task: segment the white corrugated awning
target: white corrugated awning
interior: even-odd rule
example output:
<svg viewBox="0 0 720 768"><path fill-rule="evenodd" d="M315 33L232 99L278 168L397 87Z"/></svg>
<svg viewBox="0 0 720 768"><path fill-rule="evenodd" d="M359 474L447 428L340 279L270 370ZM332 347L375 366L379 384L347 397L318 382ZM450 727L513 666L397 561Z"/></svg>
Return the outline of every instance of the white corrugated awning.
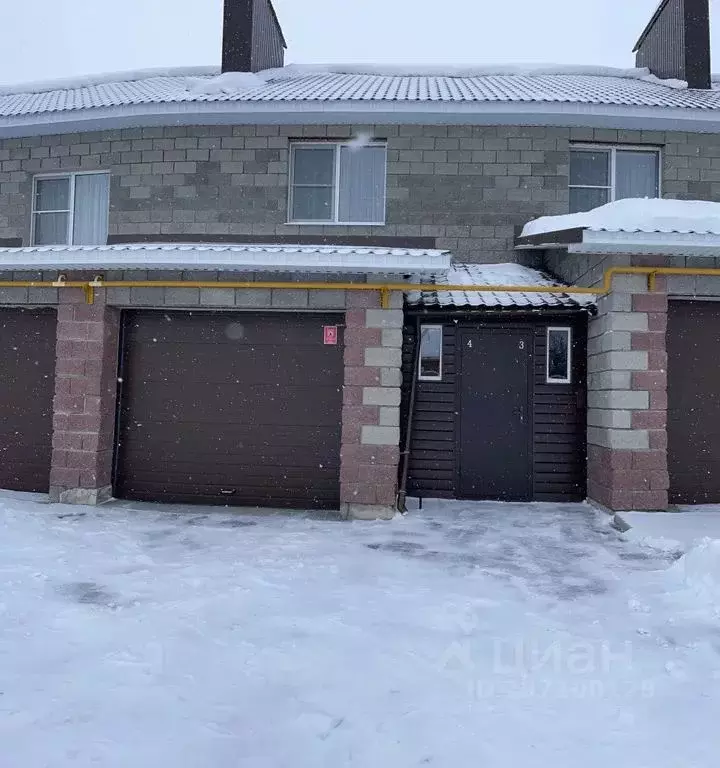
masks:
<svg viewBox="0 0 720 768"><path fill-rule="evenodd" d="M450 254L446 250L310 245L266 245L244 244L231 245L197 244L129 244L101 246L44 246L20 248L0 248L0 270L11 271L47 269L68 270L160 270L257 271L288 271L380 275L434 274L450 268Z"/></svg>
<svg viewBox="0 0 720 768"><path fill-rule="evenodd" d="M720 235L712 234L678 233L609 232L585 232L582 243L568 246L568 252L572 254L685 256L704 256L710 258L720 257Z"/></svg>
<svg viewBox="0 0 720 768"><path fill-rule="evenodd" d="M711 257L720 257L720 202L655 199L627 199L613 202L586 212L565 215L542 217L528 223L517 241L517 248L567 248L569 254L676 255L680 256L697 255Z"/></svg>

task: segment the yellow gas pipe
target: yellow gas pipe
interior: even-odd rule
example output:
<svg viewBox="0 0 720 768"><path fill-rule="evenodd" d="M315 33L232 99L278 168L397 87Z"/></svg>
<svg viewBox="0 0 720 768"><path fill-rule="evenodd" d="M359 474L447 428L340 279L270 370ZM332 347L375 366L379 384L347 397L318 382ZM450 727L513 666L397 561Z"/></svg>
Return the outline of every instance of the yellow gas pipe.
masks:
<svg viewBox="0 0 720 768"><path fill-rule="evenodd" d="M395 291L410 292L459 292L478 293L485 292L524 293L557 293L600 296L609 293L612 288L612 281L615 275L647 275L649 290L654 291L656 287L656 276L661 275L720 276L720 268L654 267L622 267L610 267L604 272L602 284L596 287L588 287L553 285L546 286L488 285L451 285L428 283L356 283L290 282L206 281L136 280L104 281L100 275L89 281L66 280L63 274L53 281L12 280L0 282L0 288L78 288L83 290L88 304L93 304L96 288L186 288L190 289L215 288L244 289L346 290L353 291L379 291L381 295L381 306L386 309L390 307L390 294Z"/></svg>

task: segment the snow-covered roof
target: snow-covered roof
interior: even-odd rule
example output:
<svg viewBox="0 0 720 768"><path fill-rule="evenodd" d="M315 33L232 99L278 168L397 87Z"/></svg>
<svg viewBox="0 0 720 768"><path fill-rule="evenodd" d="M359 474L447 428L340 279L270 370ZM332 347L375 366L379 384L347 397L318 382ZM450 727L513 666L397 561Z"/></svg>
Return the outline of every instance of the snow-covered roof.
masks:
<svg viewBox="0 0 720 768"><path fill-rule="evenodd" d="M344 246L274 245L124 244L103 246L43 246L19 248L0 248L0 270L74 269L81 270L126 269L153 270L157 269L246 271L251 270L276 271L296 270L306 272L361 274L403 275L415 272L432 273L448 269L450 264L450 253L439 250Z"/></svg>
<svg viewBox="0 0 720 768"><path fill-rule="evenodd" d="M198 122L257 122L261 120L303 123L357 120L359 113L374 120L500 123L511 119L515 124L607 125L647 128L649 119L655 129L676 123L720 130L720 90L689 90L683 82L658 80L645 69L622 70L603 67L521 66L481 67L455 67L293 66L256 73L218 73L210 69L147 71L0 88L0 135L18 135L51 124L56 132L108 126Z"/></svg>
<svg viewBox="0 0 720 768"><path fill-rule="evenodd" d="M587 212L538 218L526 224L518 240L518 247L551 247L567 246L571 252L621 253L637 253L718 256L720 252L720 202L655 199L627 199L613 202Z"/></svg>
<svg viewBox="0 0 720 768"><path fill-rule="evenodd" d="M407 294L407 302L409 306L460 308L482 307L501 308L584 307L592 304L592 297L560 293L530 293L499 291L486 292L442 291L442 285L493 286L558 286L560 282L552 279L539 270L512 263L490 264L469 264L455 263L447 273L436 276L437 290L423 293L416 292Z"/></svg>
<svg viewBox="0 0 720 768"><path fill-rule="evenodd" d="M522 236L529 236L549 232L579 228L595 231L708 234L720 235L720 203L715 202L660 199L626 199L612 202L587 212L556 216L542 217L528 223L523 229Z"/></svg>

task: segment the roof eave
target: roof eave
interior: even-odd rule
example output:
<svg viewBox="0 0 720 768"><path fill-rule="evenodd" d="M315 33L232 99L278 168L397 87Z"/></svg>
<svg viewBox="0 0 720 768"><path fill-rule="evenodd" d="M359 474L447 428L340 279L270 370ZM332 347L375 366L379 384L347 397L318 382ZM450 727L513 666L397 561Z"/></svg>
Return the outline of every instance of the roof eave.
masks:
<svg viewBox="0 0 720 768"><path fill-rule="evenodd" d="M511 314L534 315L542 314L543 316L594 313L596 305L591 301L582 304L578 302L569 302L565 304L545 305L484 305L446 305L421 303L417 301L413 303L406 301L405 306L406 313L411 316L431 315L436 316L465 316L494 314L501 315Z"/></svg>
<svg viewBox="0 0 720 768"><path fill-rule="evenodd" d="M546 233L542 233L534 235L520 235L516 237L515 246L517 250L525 250L555 248L583 243L584 228L579 227Z"/></svg>
<svg viewBox="0 0 720 768"><path fill-rule="evenodd" d="M330 101L315 100L278 102L258 101L236 101L157 103L46 112L29 116L0 118L0 138L6 138L96 130L173 125L216 124L256 124L269 121L275 124L386 123L456 124L583 127L604 127L633 130L694 130L712 133L720 132L720 110L667 107L646 107L576 103L524 102L452 102L444 101L398 102L389 100L347 101Z"/></svg>
<svg viewBox="0 0 720 768"><path fill-rule="evenodd" d="M635 44L631 53L636 53L642 45L649 34L652 30L661 14L667 4L668 0L660 0L660 3Z"/></svg>
<svg viewBox="0 0 720 768"><path fill-rule="evenodd" d="M269 0L268 4L273 18L276 24L281 40L284 49L288 48L287 42L279 20L279 18L274 7L272 0Z"/></svg>

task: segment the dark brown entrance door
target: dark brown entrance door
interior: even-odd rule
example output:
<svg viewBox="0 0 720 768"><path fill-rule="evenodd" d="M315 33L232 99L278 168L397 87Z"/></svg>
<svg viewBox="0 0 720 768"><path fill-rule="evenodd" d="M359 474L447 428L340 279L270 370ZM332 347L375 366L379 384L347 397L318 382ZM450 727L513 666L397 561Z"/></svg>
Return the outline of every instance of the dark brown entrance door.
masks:
<svg viewBox="0 0 720 768"><path fill-rule="evenodd" d="M459 378L460 396L459 428L460 432L459 493L461 498L515 501L529 500L532 495L532 467L531 458L532 410L529 402L532 340L531 333L520 330L485 329L460 332L461 374Z"/></svg>
<svg viewBox="0 0 720 768"><path fill-rule="evenodd" d="M55 377L56 315L54 310L9 309L0 309L0 488L19 491L48 492L51 457L54 385Z"/></svg>
<svg viewBox="0 0 720 768"><path fill-rule="evenodd" d="M670 502L688 504L720 502L720 364L720 304L713 302L675 301L669 304L667 340L668 362L668 464L670 479Z"/></svg>
<svg viewBox="0 0 720 768"><path fill-rule="evenodd" d="M298 508L338 508L343 360L342 333L336 346L324 344L324 325L338 325L340 317L290 313L266 314L138 311L125 313L115 494L124 498L159 501Z"/></svg>

